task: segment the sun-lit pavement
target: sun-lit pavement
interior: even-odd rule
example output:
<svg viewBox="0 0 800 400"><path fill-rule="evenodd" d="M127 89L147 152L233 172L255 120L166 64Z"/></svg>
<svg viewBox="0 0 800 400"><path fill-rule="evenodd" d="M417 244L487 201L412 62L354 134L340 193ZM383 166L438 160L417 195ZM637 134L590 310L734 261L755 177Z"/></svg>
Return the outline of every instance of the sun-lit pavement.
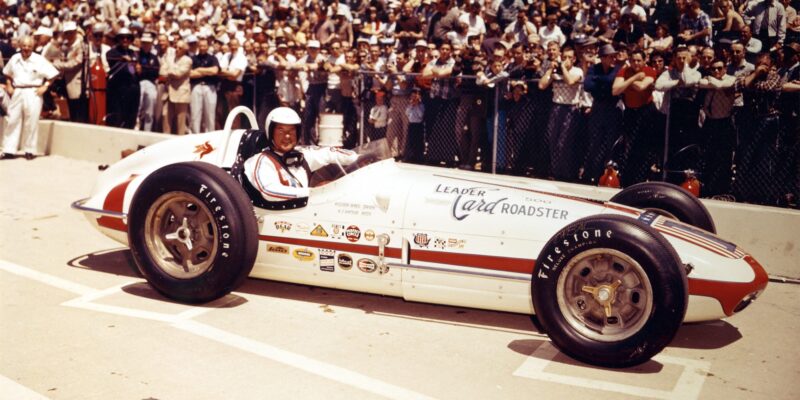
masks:
<svg viewBox="0 0 800 400"><path fill-rule="evenodd" d="M606 370L580 364L559 353L544 336L536 332L527 316L412 303L400 299L250 279L236 293L198 308L164 300L132 272L129 252L94 230L80 214L69 209L71 201L88 196L97 173L95 164L56 157L44 157L31 161L20 159L0 163L0 398L104 399L397 398L482 399L551 398L794 399L800 395L800 364L796 352L800 318L800 285L771 283L764 295L746 311L726 321L683 326L672 344L652 361L629 370Z"/></svg>

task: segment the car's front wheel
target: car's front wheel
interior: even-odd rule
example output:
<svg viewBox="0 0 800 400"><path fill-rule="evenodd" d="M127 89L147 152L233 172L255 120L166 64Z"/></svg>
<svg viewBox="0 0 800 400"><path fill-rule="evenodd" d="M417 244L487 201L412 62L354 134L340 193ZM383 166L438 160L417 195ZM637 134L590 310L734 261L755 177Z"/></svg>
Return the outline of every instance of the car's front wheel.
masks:
<svg viewBox="0 0 800 400"><path fill-rule="evenodd" d="M584 218L569 225L553 237L544 247L537 261L532 282L532 294L535 312L542 326L556 346L569 356L590 364L611 367L626 367L643 363L661 351L673 338L682 322L687 307L688 295L686 276L675 251L663 237L641 222L623 216L603 215Z"/></svg>
<svg viewBox="0 0 800 400"><path fill-rule="evenodd" d="M195 303L207 302L228 294L242 283L252 269L258 249L257 224L250 201L239 184L221 169L208 163L189 162L169 165L155 171L144 180L134 196L128 217L128 234L131 250L139 271L156 290L168 297L182 302Z"/></svg>

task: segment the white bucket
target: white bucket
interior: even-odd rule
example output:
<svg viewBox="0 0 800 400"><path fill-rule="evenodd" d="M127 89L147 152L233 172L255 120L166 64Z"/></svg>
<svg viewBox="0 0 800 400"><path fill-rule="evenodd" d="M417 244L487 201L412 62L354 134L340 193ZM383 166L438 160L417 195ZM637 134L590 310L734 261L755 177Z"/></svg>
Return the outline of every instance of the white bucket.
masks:
<svg viewBox="0 0 800 400"><path fill-rule="evenodd" d="M322 113L320 115L319 130L318 128L319 136L318 144L321 146L343 146L343 116L340 114L334 114Z"/></svg>

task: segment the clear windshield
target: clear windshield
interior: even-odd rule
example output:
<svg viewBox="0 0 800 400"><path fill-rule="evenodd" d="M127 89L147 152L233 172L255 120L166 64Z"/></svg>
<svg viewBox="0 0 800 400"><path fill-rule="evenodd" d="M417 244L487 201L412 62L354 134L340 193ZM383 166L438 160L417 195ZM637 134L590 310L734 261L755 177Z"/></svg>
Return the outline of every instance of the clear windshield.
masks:
<svg viewBox="0 0 800 400"><path fill-rule="evenodd" d="M373 163L393 157L392 156L386 138L366 143L353 149L359 156L356 162L349 165L343 165L336 162L319 169L311 174L310 183L310 187L318 187L352 173Z"/></svg>

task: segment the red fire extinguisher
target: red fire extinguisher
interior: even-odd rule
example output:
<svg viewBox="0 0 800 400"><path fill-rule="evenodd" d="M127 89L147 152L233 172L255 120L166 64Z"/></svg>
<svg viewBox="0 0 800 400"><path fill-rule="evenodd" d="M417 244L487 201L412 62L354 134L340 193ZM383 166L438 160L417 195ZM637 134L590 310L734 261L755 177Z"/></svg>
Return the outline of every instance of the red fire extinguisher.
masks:
<svg viewBox="0 0 800 400"><path fill-rule="evenodd" d="M621 186L618 174L619 174L617 164L612 161L609 161L606 166L603 175L599 178L598 186L605 187L620 188Z"/></svg>
<svg viewBox="0 0 800 400"><path fill-rule="evenodd" d="M685 179L681 186L682 187L691 193L696 197L700 197L701 183L697 177L694 170L689 169L689 170L684 171Z"/></svg>

